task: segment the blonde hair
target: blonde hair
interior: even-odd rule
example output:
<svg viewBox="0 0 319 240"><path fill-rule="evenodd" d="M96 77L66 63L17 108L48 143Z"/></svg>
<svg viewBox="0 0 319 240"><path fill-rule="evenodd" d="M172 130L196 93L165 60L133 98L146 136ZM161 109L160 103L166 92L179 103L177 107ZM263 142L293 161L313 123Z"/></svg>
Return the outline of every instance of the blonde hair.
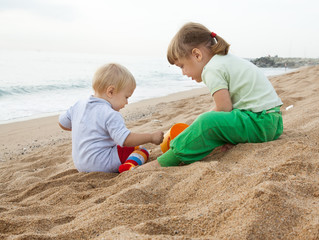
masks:
<svg viewBox="0 0 319 240"><path fill-rule="evenodd" d="M227 55L230 46L224 39L217 35L214 38L211 36L212 32L201 24L191 22L184 25L177 33L171 41L167 53L167 58L170 64L174 64L178 59L186 57L186 58L190 56L193 49L202 46L204 46L211 50L212 54Z"/></svg>
<svg viewBox="0 0 319 240"><path fill-rule="evenodd" d="M135 79L128 69L123 66L119 64L114 63L110 63L102 66L95 72L92 83L92 86L95 92L100 93L101 93L106 90L109 86L113 85L115 87L116 91L120 91L124 88L128 86L130 86L135 89L136 85Z"/></svg>

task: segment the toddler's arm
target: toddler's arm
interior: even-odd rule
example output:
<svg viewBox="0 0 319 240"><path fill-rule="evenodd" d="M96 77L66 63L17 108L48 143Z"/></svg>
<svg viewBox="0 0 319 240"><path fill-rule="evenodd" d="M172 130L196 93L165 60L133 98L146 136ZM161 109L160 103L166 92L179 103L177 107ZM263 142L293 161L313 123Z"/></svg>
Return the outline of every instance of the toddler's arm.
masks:
<svg viewBox="0 0 319 240"><path fill-rule="evenodd" d="M68 111L64 113L59 116L59 120L58 123L59 125L63 130L70 131L72 130L72 127L70 113L70 108Z"/></svg>
<svg viewBox="0 0 319 240"><path fill-rule="evenodd" d="M60 127L64 130L69 131L71 131L71 129L65 127L59 123L58 123Z"/></svg>
<svg viewBox="0 0 319 240"><path fill-rule="evenodd" d="M141 144L152 143L158 145L163 141L163 139L164 133L161 131L156 131L158 132L150 133L135 133L131 132L128 136L124 142L123 146L129 147L143 145Z"/></svg>

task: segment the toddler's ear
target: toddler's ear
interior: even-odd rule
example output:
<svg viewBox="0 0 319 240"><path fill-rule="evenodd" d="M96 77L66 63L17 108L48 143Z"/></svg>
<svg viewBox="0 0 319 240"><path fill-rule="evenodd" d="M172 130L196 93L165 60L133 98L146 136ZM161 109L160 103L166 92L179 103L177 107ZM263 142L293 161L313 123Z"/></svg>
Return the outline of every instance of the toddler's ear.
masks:
<svg viewBox="0 0 319 240"><path fill-rule="evenodd" d="M115 92L115 87L113 85L109 85L111 86L107 87L106 92L107 97L111 98L114 94Z"/></svg>

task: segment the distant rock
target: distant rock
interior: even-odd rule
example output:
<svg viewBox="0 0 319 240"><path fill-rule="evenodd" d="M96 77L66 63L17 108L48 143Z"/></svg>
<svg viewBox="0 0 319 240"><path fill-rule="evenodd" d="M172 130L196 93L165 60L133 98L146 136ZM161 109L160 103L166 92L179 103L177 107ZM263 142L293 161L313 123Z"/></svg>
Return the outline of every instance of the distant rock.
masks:
<svg viewBox="0 0 319 240"><path fill-rule="evenodd" d="M265 56L267 57L263 57L252 59L250 61L259 67L268 68L286 68L284 67L291 68L296 68L304 66L309 66L318 65L319 63L319 58L284 58L276 56Z"/></svg>

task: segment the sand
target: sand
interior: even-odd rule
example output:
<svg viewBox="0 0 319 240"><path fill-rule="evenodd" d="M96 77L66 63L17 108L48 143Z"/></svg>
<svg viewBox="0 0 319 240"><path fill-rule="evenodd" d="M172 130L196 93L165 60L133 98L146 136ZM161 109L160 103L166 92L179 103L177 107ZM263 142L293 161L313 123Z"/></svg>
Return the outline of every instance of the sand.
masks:
<svg viewBox="0 0 319 240"><path fill-rule="evenodd" d="M70 133L59 129L56 116L8 124L0 125L0 239L209 239L319 239L319 66L298 69L285 75L272 77L271 81L284 103L282 109L284 121L284 133L278 140L259 144L239 144L228 151L222 153L218 148L202 161L190 165L152 170L138 169L121 174L109 173L79 173L74 167L71 156L71 144ZM165 132L175 123L180 122L191 123L199 114L209 110L214 105L206 87L182 93L129 105L123 112L128 126L132 131L145 132L159 129ZM159 146L149 144L145 146L151 150L151 161L155 160L161 153Z"/></svg>

